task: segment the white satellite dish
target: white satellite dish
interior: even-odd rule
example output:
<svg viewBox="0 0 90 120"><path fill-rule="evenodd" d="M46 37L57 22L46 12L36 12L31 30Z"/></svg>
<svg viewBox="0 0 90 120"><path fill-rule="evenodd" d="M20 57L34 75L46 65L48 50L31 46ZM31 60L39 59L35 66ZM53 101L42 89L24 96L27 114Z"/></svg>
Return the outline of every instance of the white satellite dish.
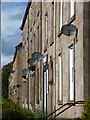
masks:
<svg viewBox="0 0 90 120"><path fill-rule="evenodd" d="M71 36L77 33L77 29L75 25L71 24L65 24L67 25L63 25L61 30L63 34L67 36Z"/></svg>

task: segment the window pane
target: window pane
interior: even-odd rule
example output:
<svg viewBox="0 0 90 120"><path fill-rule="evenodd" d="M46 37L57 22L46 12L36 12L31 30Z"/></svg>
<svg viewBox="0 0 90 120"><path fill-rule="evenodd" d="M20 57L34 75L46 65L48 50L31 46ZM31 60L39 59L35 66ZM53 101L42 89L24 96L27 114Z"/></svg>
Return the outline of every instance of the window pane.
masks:
<svg viewBox="0 0 90 120"><path fill-rule="evenodd" d="M61 83L62 85L61 78L61 54L59 57L59 99L61 102L62 98L62 88Z"/></svg>
<svg viewBox="0 0 90 120"><path fill-rule="evenodd" d="M70 16L71 18L74 14L74 0L71 0L70 7Z"/></svg>
<svg viewBox="0 0 90 120"><path fill-rule="evenodd" d="M70 48L70 100L74 100L73 89L73 48Z"/></svg>
<svg viewBox="0 0 90 120"><path fill-rule="evenodd" d="M61 0L60 5L60 31L62 27L62 0Z"/></svg>

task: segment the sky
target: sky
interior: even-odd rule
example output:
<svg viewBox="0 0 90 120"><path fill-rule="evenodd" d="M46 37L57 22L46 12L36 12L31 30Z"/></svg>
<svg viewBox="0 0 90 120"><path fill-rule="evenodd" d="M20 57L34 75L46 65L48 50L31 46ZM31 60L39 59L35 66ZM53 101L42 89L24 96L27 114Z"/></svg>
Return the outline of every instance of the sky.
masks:
<svg viewBox="0 0 90 120"><path fill-rule="evenodd" d="M2 2L1 5L1 66L2 68L4 64L5 65L13 60L13 58L15 50L15 46L16 46L22 41L22 37L20 27L21 26L25 11L26 10L27 2Z"/></svg>

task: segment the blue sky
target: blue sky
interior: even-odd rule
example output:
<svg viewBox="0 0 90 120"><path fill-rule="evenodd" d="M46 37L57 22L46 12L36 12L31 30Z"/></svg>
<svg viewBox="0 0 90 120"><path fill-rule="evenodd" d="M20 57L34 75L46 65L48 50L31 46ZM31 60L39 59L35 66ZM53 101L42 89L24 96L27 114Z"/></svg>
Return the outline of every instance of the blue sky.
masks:
<svg viewBox="0 0 90 120"><path fill-rule="evenodd" d="M15 50L15 46L19 44L22 41L21 30L19 29L21 25L24 15L27 4L27 2L2 2L1 5L1 49L2 47L1 52L1 66L2 66L8 63L13 60L14 52Z"/></svg>

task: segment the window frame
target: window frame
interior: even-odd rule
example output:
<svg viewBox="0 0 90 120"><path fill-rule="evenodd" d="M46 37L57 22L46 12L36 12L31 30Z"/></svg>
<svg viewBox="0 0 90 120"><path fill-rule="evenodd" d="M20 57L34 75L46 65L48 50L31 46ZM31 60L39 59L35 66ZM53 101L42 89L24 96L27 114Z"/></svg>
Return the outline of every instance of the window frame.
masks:
<svg viewBox="0 0 90 120"><path fill-rule="evenodd" d="M74 16L75 13L75 9L74 4L75 6L74 0L70 0L70 18Z"/></svg>
<svg viewBox="0 0 90 120"><path fill-rule="evenodd" d="M59 105L63 104L63 67L62 64L63 66L62 61L62 54L61 52L58 56L58 103ZM60 87L61 85L61 89ZM60 67L59 68L59 66L60 66ZM61 71L61 72L60 73L60 71ZM61 83L61 84L60 85L60 83ZM61 94L61 95L60 96L60 94Z"/></svg>
<svg viewBox="0 0 90 120"><path fill-rule="evenodd" d="M70 77L69 77L69 101L74 101L75 96L74 96L74 91L75 89L74 89L74 46L72 45L69 47L69 75ZM71 60L71 59L73 59ZM73 50L73 51L72 50ZM72 55L71 55L72 54ZM72 60L73 60L73 61ZM71 61L72 61L72 62ZM72 75L73 74L73 75ZM73 82L72 82L73 81ZM73 91L73 92L72 92Z"/></svg>
<svg viewBox="0 0 90 120"><path fill-rule="evenodd" d="M63 25L63 0L61 0L60 5L60 31Z"/></svg>

